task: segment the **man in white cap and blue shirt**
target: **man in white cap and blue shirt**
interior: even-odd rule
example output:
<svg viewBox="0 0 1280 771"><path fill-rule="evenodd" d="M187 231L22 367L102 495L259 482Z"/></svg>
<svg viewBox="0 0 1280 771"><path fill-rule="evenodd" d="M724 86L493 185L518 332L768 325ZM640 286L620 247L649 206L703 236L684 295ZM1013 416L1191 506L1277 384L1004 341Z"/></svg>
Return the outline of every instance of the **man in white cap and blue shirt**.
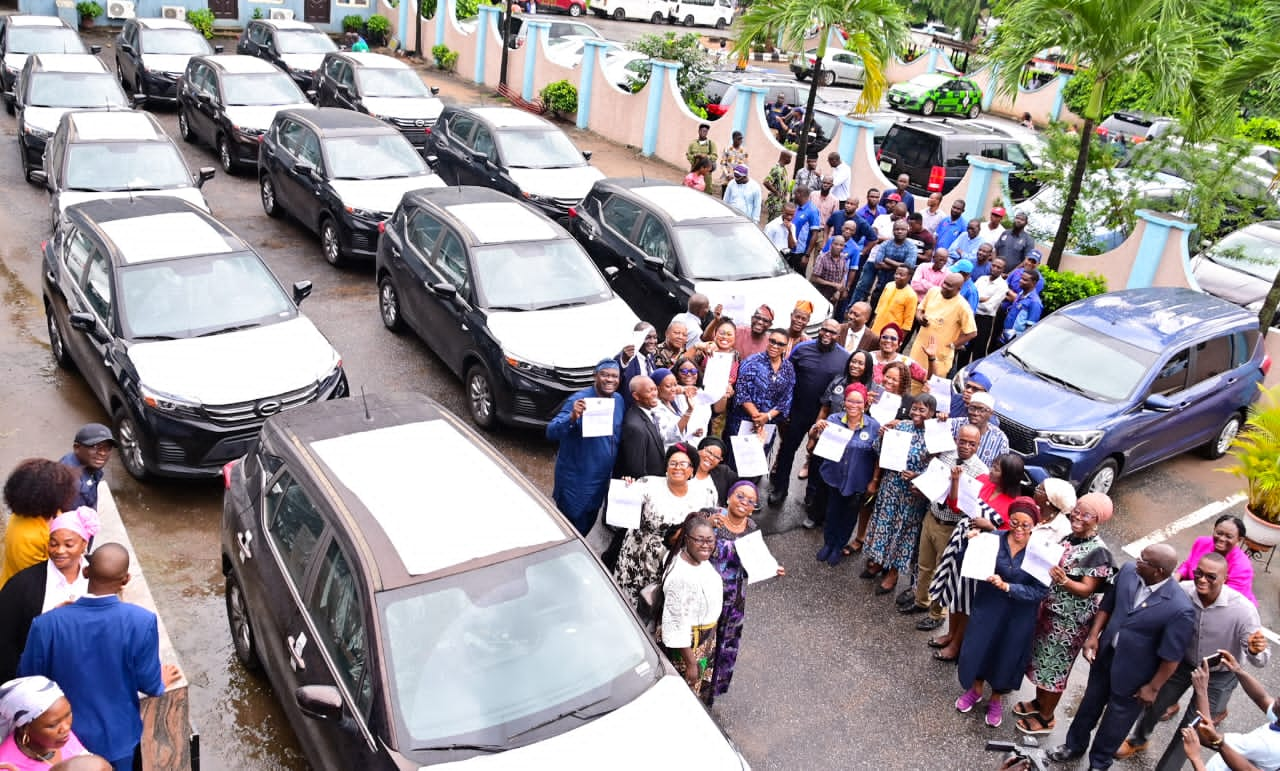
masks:
<svg viewBox="0 0 1280 771"><path fill-rule="evenodd" d="M760 185L749 177L749 167L744 164L738 164L733 169L733 179L726 184L723 197L725 203L741 213L755 223L759 221L761 212L762 192Z"/></svg>

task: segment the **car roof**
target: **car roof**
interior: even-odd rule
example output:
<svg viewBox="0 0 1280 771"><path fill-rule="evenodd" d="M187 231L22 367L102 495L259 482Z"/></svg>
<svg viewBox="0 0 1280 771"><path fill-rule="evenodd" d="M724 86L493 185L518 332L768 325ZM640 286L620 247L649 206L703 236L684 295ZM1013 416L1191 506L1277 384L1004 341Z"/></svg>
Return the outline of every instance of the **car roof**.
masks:
<svg viewBox="0 0 1280 771"><path fill-rule="evenodd" d="M911 117L904 120L899 120L896 125L903 126L941 137L975 136L984 138L1016 140L1009 132L994 126L969 121L953 122L946 118L919 118Z"/></svg>
<svg viewBox="0 0 1280 771"><path fill-rule="evenodd" d="M453 186L413 190L405 195L405 201L422 207L436 210L443 217L448 217L461 228L470 245L475 246L503 243L550 240L570 237L559 225L515 199L490 188L475 186Z"/></svg>
<svg viewBox="0 0 1280 771"><path fill-rule="evenodd" d="M516 108L506 107L468 107L463 109L495 128L556 128L550 122L540 117Z"/></svg>
<svg viewBox="0 0 1280 771"><path fill-rule="evenodd" d="M69 142L128 141L170 141L167 134L151 114L143 111L135 110L79 110L66 112L61 120L68 124Z"/></svg>
<svg viewBox="0 0 1280 771"><path fill-rule="evenodd" d="M196 56L195 57L224 72L237 74L241 73L252 74L271 73L280 71L275 65L263 59L253 56L229 53Z"/></svg>
<svg viewBox="0 0 1280 771"><path fill-rule="evenodd" d="M297 20L285 19L259 19L252 22L283 30L297 30L315 32L323 34L318 28L309 23Z"/></svg>
<svg viewBox="0 0 1280 771"><path fill-rule="evenodd" d="M1214 331L1222 331L1241 325L1257 329L1257 315L1241 307L1210 295L1184 287L1153 287L1117 291L1090 297L1072 304L1056 312L1081 324L1149 351L1157 353L1187 345Z"/></svg>
<svg viewBox="0 0 1280 771"><path fill-rule="evenodd" d="M5 18L5 24L14 26L25 27L70 27L61 18L54 16L26 15L13 15Z"/></svg>
<svg viewBox="0 0 1280 771"><path fill-rule="evenodd" d="M294 109L280 111L276 116L287 116L312 127L322 134L331 136L360 133L399 133L395 128L372 116L352 110L328 107L304 110Z"/></svg>
<svg viewBox="0 0 1280 771"><path fill-rule="evenodd" d="M108 71L106 64L95 54L85 54L41 53L32 55L33 63L33 71L81 73L100 73Z"/></svg>
<svg viewBox="0 0 1280 771"><path fill-rule="evenodd" d="M340 51L331 53L327 56L342 57L361 67L381 69L410 69L406 63L393 57L382 54L363 52Z"/></svg>
<svg viewBox="0 0 1280 771"><path fill-rule="evenodd" d="M628 194L662 215L671 223L676 225L695 220L736 220L739 216L734 210L719 200L691 188L661 180L651 180L639 178L612 178L595 182L598 189Z"/></svg>
<svg viewBox="0 0 1280 771"><path fill-rule="evenodd" d="M377 591L395 588L478 567L574 539L568 525L503 455L435 401L418 393L372 394L354 398L323 401L269 417L262 431L273 447L298 459L338 513L347 537L363 556Z"/></svg>
<svg viewBox="0 0 1280 771"><path fill-rule="evenodd" d="M211 216L189 202L166 196L143 196L132 200L119 198L95 200L67 207L68 217L87 226L112 246L115 259L126 265L205 254L228 253L249 249L232 231Z"/></svg>
<svg viewBox="0 0 1280 771"><path fill-rule="evenodd" d="M137 20L138 25L144 29L155 30L171 29L194 30L192 25L184 21L176 19L158 18L143 18Z"/></svg>

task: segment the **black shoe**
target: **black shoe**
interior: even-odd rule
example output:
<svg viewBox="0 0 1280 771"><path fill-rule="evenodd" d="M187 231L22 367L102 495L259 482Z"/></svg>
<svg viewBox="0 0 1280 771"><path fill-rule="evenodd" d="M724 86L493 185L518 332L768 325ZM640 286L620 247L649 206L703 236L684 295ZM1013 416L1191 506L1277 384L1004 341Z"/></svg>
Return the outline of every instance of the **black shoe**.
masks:
<svg viewBox="0 0 1280 771"><path fill-rule="evenodd" d="M1058 763L1064 763L1073 761L1083 757L1085 751L1079 751L1071 750L1067 745L1063 744L1047 753L1047 757L1052 761Z"/></svg>
<svg viewBox="0 0 1280 771"><path fill-rule="evenodd" d="M920 631L932 631L941 627L943 623L943 618L928 617L918 621L915 626L916 629Z"/></svg>
<svg viewBox="0 0 1280 771"><path fill-rule="evenodd" d="M928 612L928 607L923 605L923 607L913 603L908 606L899 606L896 610L901 614L910 615Z"/></svg>
<svg viewBox="0 0 1280 771"><path fill-rule="evenodd" d="M776 506L782 503L786 497L786 492L771 492L768 497L768 504L771 506Z"/></svg>
<svg viewBox="0 0 1280 771"><path fill-rule="evenodd" d="M896 605L902 608L915 605L915 589L909 588L899 593L895 600Z"/></svg>

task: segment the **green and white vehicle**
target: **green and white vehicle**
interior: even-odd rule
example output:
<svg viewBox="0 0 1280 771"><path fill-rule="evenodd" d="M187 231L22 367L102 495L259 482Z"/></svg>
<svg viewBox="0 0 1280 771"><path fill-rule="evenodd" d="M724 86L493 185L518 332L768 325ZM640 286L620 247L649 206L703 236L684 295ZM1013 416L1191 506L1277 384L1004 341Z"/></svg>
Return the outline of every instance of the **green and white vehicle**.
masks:
<svg viewBox="0 0 1280 771"><path fill-rule="evenodd" d="M917 76L906 82L893 85L888 91L888 101L890 106L899 110L919 112L924 115L953 114L974 118L981 114L982 91L972 80L944 73L929 73Z"/></svg>

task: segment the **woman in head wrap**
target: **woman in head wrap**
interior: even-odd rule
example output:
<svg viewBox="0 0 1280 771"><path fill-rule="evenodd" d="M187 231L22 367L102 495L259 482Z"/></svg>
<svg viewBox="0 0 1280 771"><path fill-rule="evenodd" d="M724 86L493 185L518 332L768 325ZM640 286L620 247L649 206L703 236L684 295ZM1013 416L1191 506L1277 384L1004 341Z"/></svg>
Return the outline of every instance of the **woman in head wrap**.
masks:
<svg viewBox="0 0 1280 771"><path fill-rule="evenodd" d="M922 366L909 357L899 351L906 334L898 324L889 323L880 331L879 348L872 356L873 364L873 370L872 379L875 384L883 383L885 367L893 362L900 362L907 367L912 380L922 384L928 380L929 374Z"/></svg>
<svg viewBox="0 0 1280 771"><path fill-rule="evenodd" d="M739 480L734 468L725 461L727 450L725 443L717 437L712 436L704 439L698 446L700 461L699 466L694 476L694 483L709 484L715 489L716 503L722 506L726 504L729 489Z"/></svg>
<svg viewBox="0 0 1280 771"><path fill-rule="evenodd" d="M85 556L90 540L98 533L100 525L97 512L86 506L57 516L51 522L47 545L48 559L19 571L0 591L0 682L14 677L33 619L44 612L76 600L87 592L88 581L83 569L87 564Z"/></svg>
<svg viewBox="0 0 1280 771"><path fill-rule="evenodd" d="M68 758L86 754L86 750L71 730L72 718L71 706L59 687L52 681L42 676L32 676L10 680L0 685L0 730L6 738L0 745L0 763L7 763L21 771L46 771L52 765Z"/></svg>
<svg viewBox="0 0 1280 771"><path fill-rule="evenodd" d="M985 684L990 684L992 695L987 707L985 721L988 726L997 727L1002 723L1003 695L1019 687L1030 657L1036 621L1037 609L1050 589L1021 568L1031 532L1039 520L1039 509L1030 497L1020 496L1009 505L1009 529L998 534L999 544L993 574L977 586L970 614L972 621L964 638L959 659L959 682L968 690L954 702L958 712L967 713L983 698ZM980 532L975 529L969 532L975 537Z"/></svg>
<svg viewBox="0 0 1280 771"><path fill-rule="evenodd" d="M811 301L799 300L790 315L790 321L787 333L789 341L785 349L784 355L789 357L790 353L796 345L810 339L804 330L810 322L814 307Z"/></svg>
<svg viewBox="0 0 1280 771"><path fill-rule="evenodd" d="M1072 529L1069 514L1076 505L1077 497L1074 487L1065 480L1048 476L1035 487L1033 497L1041 511L1041 524L1037 527L1037 531L1047 530L1053 532L1055 542L1070 533Z"/></svg>
<svg viewBox="0 0 1280 771"><path fill-rule="evenodd" d="M1030 702L1021 702L1014 706L1014 714L1021 716L1017 723L1018 730L1028 734L1049 734L1055 726L1054 712L1064 690L1073 664L1085 641L1101 601L1102 594L1116 570L1113 557L1098 534L1098 527L1112 516L1113 508L1109 497L1098 493L1090 493L1080 498L1065 514L1069 517L1071 532L1059 541L1065 548L1058 565L1050 570L1051 591L1039 609L1030 662L1026 672L1028 679L1036 686L1036 697ZM1048 478L1045 483L1062 481Z"/></svg>
<svg viewBox="0 0 1280 771"><path fill-rule="evenodd" d="M39 458L31 458L21 462L8 477L3 488L4 499L11 512L4 531L3 562L0 566L0 588L20 570L46 560L49 535L48 523L72 503L79 491L79 478L77 473L69 467L55 461Z"/></svg>
<svg viewBox="0 0 1280 771"><path fill-rule="evenodd" d="M866 387L861 383L854 382L845 388L843 409L814 425L810 432L810 439L816 443L829 425L837 425L853 433L838 462L823 458L818 473L827 488L827 508L824 526L824 544L816 554L818 561L825 561L832 566L838 565L843 555L843 549L852 535L857 517L869 493L875 492L871 486L878 469L878 442L881 426L865 412L867 396Z"/></svg>

